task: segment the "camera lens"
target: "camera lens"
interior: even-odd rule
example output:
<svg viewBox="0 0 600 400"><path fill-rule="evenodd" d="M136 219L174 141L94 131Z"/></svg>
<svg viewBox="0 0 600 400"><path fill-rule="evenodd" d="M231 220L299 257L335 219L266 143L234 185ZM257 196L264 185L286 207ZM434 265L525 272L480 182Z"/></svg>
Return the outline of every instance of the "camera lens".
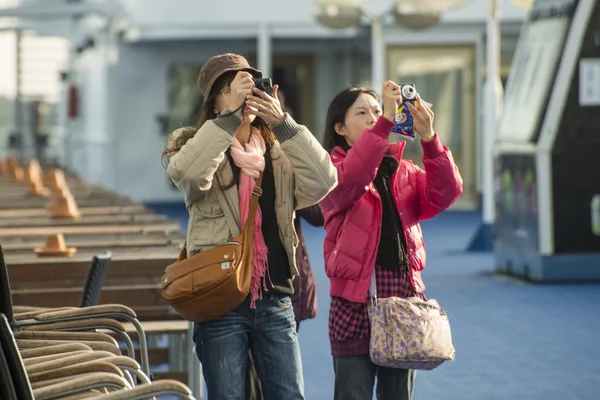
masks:
<svg viewBox="0 0 600 400"><path fill-rule="evenodd" d="M404 99L407 100L412 100L416 98L416 94L417 94L415 87L410 85L404 85L403 87L402 85L401 93Z"/></svg>

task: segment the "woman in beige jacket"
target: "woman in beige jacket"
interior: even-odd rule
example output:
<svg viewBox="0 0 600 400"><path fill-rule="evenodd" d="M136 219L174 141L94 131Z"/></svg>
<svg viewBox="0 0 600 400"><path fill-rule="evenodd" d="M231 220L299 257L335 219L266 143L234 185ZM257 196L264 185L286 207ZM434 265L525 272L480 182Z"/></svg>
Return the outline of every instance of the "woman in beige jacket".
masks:
<svg viewBox="0 0 600 400"><path fill-rule="evenodd" d="M251 67L243 57L235 54L223 54L210 59L201 69L198 84L205 99L197 126L178 129L170 135L165 155L168 159L167 171L174 184L183 192L189 213L187 240L188 256L228 241L240 233L248 214L248 202L257 177L262 173L262 195L259 200L259 209L255 218L254 262L251 290L247 299L233 311L215 320L196 324L194 338L211 400L244 398L245 372L248 348L250 349L260 378L265 399L303 399L303 376L295 322L290 296L293 292L292 280L297 274L295 253L298 240L294 227L294 210L315 204L336 185L337 176L327 153L306 127L297 124L289 115L284 113L277 98L277 86L273 87L272 96L254 87L254 78L262 77L262 73Z"/></svg>

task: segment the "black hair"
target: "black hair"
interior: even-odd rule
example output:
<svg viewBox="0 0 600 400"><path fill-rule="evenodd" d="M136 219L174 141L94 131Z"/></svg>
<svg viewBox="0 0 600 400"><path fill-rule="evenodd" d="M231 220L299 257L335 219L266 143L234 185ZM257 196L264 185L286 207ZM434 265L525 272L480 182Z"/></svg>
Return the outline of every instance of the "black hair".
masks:
<svg viewBox="0 0 600 400"><path fill-rule="evenodd" d="M356 101L361 94L368 94L379 100L377 93L374 91L361 86L353 86L343 90L335 96L329 105L326 118L325 129L323 137L323 147L330 153L336 146L343 147L346 143L345 138L337 133L335 128L338 123L344 124L347 111Z"/></svg>

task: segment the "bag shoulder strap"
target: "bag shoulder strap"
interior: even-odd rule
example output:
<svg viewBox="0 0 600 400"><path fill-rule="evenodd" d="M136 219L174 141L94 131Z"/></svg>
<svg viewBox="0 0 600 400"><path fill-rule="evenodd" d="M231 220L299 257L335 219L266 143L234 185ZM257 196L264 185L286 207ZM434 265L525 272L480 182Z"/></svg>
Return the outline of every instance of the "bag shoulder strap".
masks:
<svg viewBox="0 0 600 400"><path fill-rule="evenodd" d="M248 218L244 227L244 240L252 241L254 232L254 222L256 213L258 206L258 201L262 194L262 186L263 172L261 172L258 178L257 178L250 202L249 209Z"/></svg>
<svg viewBox="0 0 600 400"><path fill-rule="evenodd" d="M376 300L377 299L377 295L376 276L376 272L374 268L373 271L370 282L369 287L369 294L372 298Z"/></svg>

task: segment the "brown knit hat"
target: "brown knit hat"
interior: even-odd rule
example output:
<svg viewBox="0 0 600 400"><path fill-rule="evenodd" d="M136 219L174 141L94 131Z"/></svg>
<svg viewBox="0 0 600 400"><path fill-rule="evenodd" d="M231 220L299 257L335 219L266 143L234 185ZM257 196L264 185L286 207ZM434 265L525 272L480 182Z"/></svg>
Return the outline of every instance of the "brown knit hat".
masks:
<svg viewBox="0 0 600 400"><path fill-rule="evenodd" d="M262 72L250 66L248 62L243 56L231 53L227 53L211 57L202 67L198 79L198 86L205 99L209 94L211 89L216 80L223 74L230 71L248 71L257 78L262 78Z"/></svg>

